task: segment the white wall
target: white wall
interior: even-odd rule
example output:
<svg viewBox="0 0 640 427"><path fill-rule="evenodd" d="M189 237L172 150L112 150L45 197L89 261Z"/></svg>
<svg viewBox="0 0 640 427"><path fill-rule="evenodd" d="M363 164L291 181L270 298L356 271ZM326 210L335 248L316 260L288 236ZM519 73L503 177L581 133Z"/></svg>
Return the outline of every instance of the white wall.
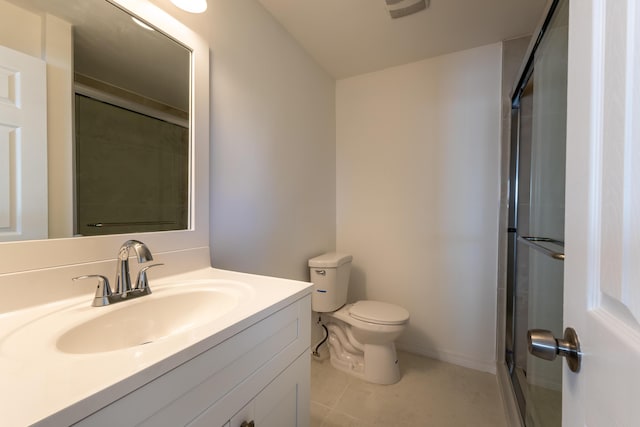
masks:
<svg viewBox="0 0 640 427"><path fill-rule="evenodd" d="M212 262L215 267L309 281L307 259L335 248L335 80L327 75L256 0L208 0L209 8L204 14L194 15L179 11L167 0L153 1L203 36L210 45L212 54L211 171L211 240Z"/></svg>
<svg viewBox="0 0 640 427"><path fill-rule="evenodd" d="M336 90L337 166L337 250L354 255L350 294L350 300L365 298L392 302L406 307L412 313L409 327L397 347L479 369L495 372L495 346L498 216L499 201L501 45L495 44L338 81Z"/></svg>
<svg viewBox="0 0 640 427"><path fill-rule="evenodd" d="M306 259L336 247L355 256L350 299L365 297L399 303L412 313L411 325L398 347L480 369L495 370L495 339L497 242L499 182L500 45L492 45L339 81L334 95L334 81L307 55L258 3L252 0L210 0L208 11L198 16L180 12L166 0L152 0L207 39L212 49L211 246L214 266L231 269L308 280Z"/></svg>

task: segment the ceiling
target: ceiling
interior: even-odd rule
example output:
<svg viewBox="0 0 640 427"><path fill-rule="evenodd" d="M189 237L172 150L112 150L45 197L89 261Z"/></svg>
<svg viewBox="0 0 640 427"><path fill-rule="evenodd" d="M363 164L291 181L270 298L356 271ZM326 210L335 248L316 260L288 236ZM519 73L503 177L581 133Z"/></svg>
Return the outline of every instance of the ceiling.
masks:
<svg viewBox="0 0 640 427"><path fill-rule="evenodd" d="M312 57L336 79L349 77L448 53L454 52L531 34L541 18L548 0L431 0L429 8L412 15L392 20L383 0L258 0L309 53Z"/></svg>
<svg viewBox="0 0 640 427"><path fill-rule="evenodd" d="M531 34L538 23L548 0L431 0L429 8L412 15L396 19L391 19L384 0L256 0L268 10L314 59L336 79L340 79L457 51ZM188 58L188 52L159 33L142 29L133 23L127 15L103 0L8 0L21 7L37 11L48 11L74 24L75 54L76 71L186 111L188 107ZM168 80L180 84L167 85ZM153 79L145 78L151 75L158 76Z"/></svg>

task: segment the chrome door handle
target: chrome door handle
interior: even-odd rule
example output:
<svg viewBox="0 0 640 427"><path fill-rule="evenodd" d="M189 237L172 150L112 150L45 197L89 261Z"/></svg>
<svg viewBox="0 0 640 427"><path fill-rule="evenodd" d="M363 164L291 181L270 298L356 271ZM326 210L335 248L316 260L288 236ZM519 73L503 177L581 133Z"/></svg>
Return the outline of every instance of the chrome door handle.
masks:
<svg viewBox="0 0 640 427"><path fill-rule="evenodd" d="M555 359L557 355L563 356L572 372L579 372L581 364L581 354L580 345L576 331L569 327L565 329L563 339L556 339L549 330L533 329L528 331L528 351L534 356L551 361Z"/></svg>

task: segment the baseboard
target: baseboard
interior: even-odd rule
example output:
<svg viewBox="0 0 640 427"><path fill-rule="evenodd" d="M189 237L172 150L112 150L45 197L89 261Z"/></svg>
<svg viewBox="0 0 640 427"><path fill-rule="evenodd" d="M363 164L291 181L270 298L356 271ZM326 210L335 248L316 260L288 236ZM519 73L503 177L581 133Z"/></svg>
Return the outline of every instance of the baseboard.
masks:
<svg viewBox="0 0 640 427"><path fill-rule="evenodd" d="M496 374L496 364L495 360L491 361L482 361L470 358L466 356L450 352L408 344L400 342L396 342L397 349L421 355L442 361L480 371Z"/></svg>

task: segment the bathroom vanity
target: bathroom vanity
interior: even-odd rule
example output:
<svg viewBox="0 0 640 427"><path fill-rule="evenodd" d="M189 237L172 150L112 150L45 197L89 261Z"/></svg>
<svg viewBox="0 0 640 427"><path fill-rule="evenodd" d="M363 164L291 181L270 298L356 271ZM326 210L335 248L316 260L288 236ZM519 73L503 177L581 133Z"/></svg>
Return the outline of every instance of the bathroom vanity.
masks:
<svg viewBox="0 0 640 427"><path fill-rule="evenodd" d="M91 307L91 294L4 314L0 321L0 375L3 379L0 388L3 426L47 425L111 426L116 425L175 426L241 426L252 421L257 426L307 426L309 422L310 283L293 281L206 268L150 281L153 293L148 296L107 307ZM104 338L78 335L78 342L70 342L69 332L89 324L89 333L104 334ZM170 318L169 326L163 324L162 318ZM152 312L164 304L162 311ZM119 328L128 322L129 328ZM204 301L200 306L195 299Z"/></svg>

